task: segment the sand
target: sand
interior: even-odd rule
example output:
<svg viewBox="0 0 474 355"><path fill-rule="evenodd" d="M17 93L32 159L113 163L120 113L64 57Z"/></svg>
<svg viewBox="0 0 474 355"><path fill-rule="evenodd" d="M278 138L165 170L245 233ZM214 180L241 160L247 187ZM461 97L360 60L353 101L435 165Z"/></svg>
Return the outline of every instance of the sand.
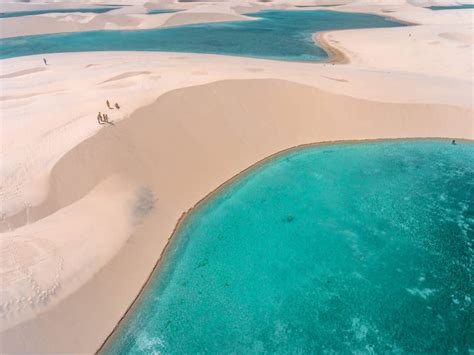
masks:
<svg viewBox="0 0 474 355"><path fill-rule="evenodd" d="M5 181L0 190L0 195L4 202L0 212L9 217L25 209L26 204L35 206L45 198L49 172L60 157L76 145L101 129L96 120L97 113L106 109L105 103L107 99L121 104L122 109L109 112L110 118L115 121L121 120L137 109L152 102L160 95L174 89L228 79L276 78L314 86L330 92L383 102L414 103L439 103L471 108L472 102L471 90L472 86L469 81L422 75L358 69L343 65L280 62L247 58L175 53L74 53L47 55L49 65L42 71L37 71L42 62L42 56L21 57L2 61L1 75L8 77L2 80L2 141L4 152L2 173ZM20 225L24 222L0 223L0 230ZM416 84L417 94L405 89Z"/></svg>
<svg viewBox="0 0 474 355"><path fill-rule="evenodd" d="M345 58L346 64L320 63L295 63L200 54L119 52L49 54L47 68L42 63L42 55L0 61L1 98L1 221L0 265L2 286L0 352L58 352L92 353L98 349L136 296L158 259L180 216L217 187L246 168L272 154L297 145L325 141L415 137L445 137L472 140L474 135L472 104L472 68L468 64L471 54L461 45L471 47L465 15L458 15L458 21L439 20L439 16L398 1L395 16L418 18L420 26L389 29L339 31L320 34L320 40L333 49L336 59ZM233 10L237 15L250 3L189 4L197 14L184 16L197 21ZM340 8L344 12L352 8L380 13L388 7L357 2ZM98 111L107 112L116 125L99 126L96 119ZM121 110L106 110L105 99L120 103ZM117 23L124 16L142 16L146 15L112 14ZM267 6L286 7L283 1Z"/></svg>
<svg viewBox="0 0 474 355"><path fill-rule="evenodd" d="M139 110L126 120L104 128L97 134L76 146L57 162L50 176L50 192L46 200L37 207L46 216L35 223L4 234L4 238L34 240L36 230L42 230L44 245L36 244L37 250L55 255L48 268L59 273L61 289L74 292L81 280L89 278L92 267L108 261L101 273L88 282L86 295L80 290L48 312L2 334L2 350L16 349L21 332L33 332L38 338L27 341L21 351L91 352L108 334L148 275L167 240L180 216L208 193L233 176L254 163L278 151L294 146L313 142L352 139L441 136L471 138L472 111L465 109L441 105L385 104L325 93L317 89L285 81L263 79L257 80L225 81L174 91L161 96L156 102ZM30 287L19 275L11 276L11 284L17 289ZM35 276L35 264L45 256L29 253L30 272ZM42 289L54 295L55 278L45 281ZM110 261L118 246L132 232L133 236L114 258ZM60 319L66 330L50 326L51 319ZM81 327L79 319L88 319L95 327ZM113 230L101 230L97 225L104 228L112 224ZM57 232L68 230L68 239ZM90 232L102 238L87 238ZM82 270L82 262L87 262L88 268ZM143 218L142 225L136 225Z"/></svg>

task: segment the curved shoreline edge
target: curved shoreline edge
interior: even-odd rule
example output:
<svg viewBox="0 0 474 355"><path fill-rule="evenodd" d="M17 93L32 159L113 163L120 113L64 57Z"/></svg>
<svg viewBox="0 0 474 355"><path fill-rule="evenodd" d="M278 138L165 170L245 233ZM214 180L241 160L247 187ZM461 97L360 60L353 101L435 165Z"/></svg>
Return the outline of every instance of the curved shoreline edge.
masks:
<svg viewBox="0 0 474 355"><path fill-rule="evenodd" d="M363 30L378 29L376 28L360 28L358 29L348 29L334 30L322 31L314 33L312 37L315 44L320 46L327 53L329 58L324 61L320 61L319 63L346 64L351 64L351 57L349 53L339 46L329 40L327 36L333 33L348 31L359 31ZM415 22L411 22L404 20L398 18L394 16L388 16L382 13L368 11L363 13L371 14L386 18L404 25L409 26L419 26L420 24ZM341 11L341 10L335 9L331 11L347 12L345 10Z"/></svg>
<svg viewBox="0 0 474 355"><path fill-rule="evenodd" d="M472 138L472 133L466 125L472 111L447 105L405 104L388 104L328 93L310 86L284 80L267 79L247 80L226 80L174 90L159 97L155 102L136 111L132 116L112 126L108 126L67 153L54 167L51 179L59 196L66 199L73 180L92 178L91 185L75 186L77 190L69 203L74 207L76 200L94 193L89 186L97 186L111 171L105 166L112 160L121 165L124 175L135 168L142 170L141 177L149 177L157 181L153 187L161 200L156 213L145 221L147 227L135 233L132 243L125 244L121 251L90 281L48 314L40 315L34 321L36 328L46 321L64 325L70 320L56 318L71 308L80 313L79 318L101 321L94 334L81 334L83 350L99 345L110 333L145 283L157 261L157 255L169 241L172 230L184 210L192 206L210 191L249 167L283 149L313 142L357 141L366 138L437 137ZM120 280L132 278L122 296L106 309L97 309L103 302L99 293L118 291L123 286ZM78 340L71 331L65 332L67 340L56 346ZM115 152L111 155L103 152L104 147ZM194 181L191 187L186 185L192 177ZM86 156L93 151L87 160L77 159ZM139 261L137 252L145 254ZM50 330L36 330L41 334ZM26 329L34 330L29 323ZM91 308L91 301L98 304ZM262 102L273 103L262 106Z"/></svg>
<svg viewBox="0 0 474 355"><path fill-rule="evenodd" d="M315 33L312 37L315 42L315 45L319 45L328 55L328 59L320 62L325 63L340 64L350 64L350 58L348 54L347 54L341 49L337 47L326 38L327 35L337 31L333 30L331 31L323 31Z"/></svg>
<svg viewBox="0 0 474 355"><path fill-rule="evenodd" d="M106 347L120 327L124 323L138 305L143 294L152 281L155 274L160 272L160 267L169 250L173 242L184 226L188 219L206 204L227 188L238 181L262 166L277 158L292 152L311 147L321 147L339 145L374 144L380 142L424 141L446 141L447 145L454 137L412 137L408 138L369 139L351 140L342 140L307 143L287 148L272 154L254 163L245 169L239 172L210 192L186 211L183 212L177 221L172 233L168 238L165 246L161 252L156 262L140 290L114 328L97 350L95 354L102 354ZM474 144L474 139L455 138L458 141Z"/></svg>
<svg viewBox="0 0 474 355"><path fill-rule="evenodd" d="M67 279L61 279L62 287L53 302L35 307L35 317L0 335L0 352L42 353L95 352L130 309L152 276L176 230L185 219L183 211L194 212L199 203L224 184L259 162L300 143L353 138L360 143L364 138L391 137L464 137L471 142L474 135L472 108L472 68L469 51L473 43L467 39L471 22L461 11L452 16L420 9L404 1L391 4L378 0L332 8L333 11L371 13L414 26L391 31L367 29L328 31L327 43L316 42L330 57L318 63L285 63L226 56L190 55L184 53L108 52L53 54L48 71L40 72L37 67L42 67L41 56L2 60L3 70L16 76L32 69L37 71L19 79L5 77L5 115L19 118L4 137L9 147L32 147L30 152L19 152L13 163L35 163L19 173L18 190L25 202L32 201L26 190L46 191L53 165L63 166L54 176L70 181L71 190L77 189L81 199L74 197L59 183L59 198L42 220L35 220L28 208L24 209L26 221L32 216L31 224L3 236L47 240L57 235L56 241L75 241L76 245L89 248L92 264L85 257L73 258L70 244L55 252L83 269L92 269L95 274L73 289ZM327 95L315 96L312 114L302 121L298 119L299 104L307 108L308 96L300 97L301 91L274 96L278 82L253 93L262 106L279 105L286 110L288 120L278 120L279 113L253 105L246 111L234 106L225 98L227 105L218 120L208 116L199 116L208 131L221 133L223 140L209 135L179 117L175 117L215 144L210 147L224 151L233 162L217 160L208 145L182 127L181 132L173 125L157 125L156 140L166 140L171 149L157 141L155 146L167 154L176 155L176 164L170 163L170 159L154 159L175 181L172 185L161 171L156 174L161 180L154 187L160 198L155 213L140 226L128 234L126 226L117 231L119 223L127 224L129 215L109 215L106 208L120 210L122 200L110 188L102 201L96 192L104 184L97 179L86 190L75 183L86 172L69 165L78 144L87 140L89 145L108 148L115 143L105 140L101 146L88 139L93 135L111 138L102 131L116 132L125 143L129 141L123 130L98 129L91 112L104 104L104 96L125 103L121 112L123 121L141 119L142 109L163 96L168 100L169 94L197 95L213 106L223 99L219 92L202 97L199 91L224 87L219 82L225 79L270 79L280 79L309 86L334 95L332 103L346 120L340 120L326 104ZM151 74L101 86L89 79L95 75L102 81L138 70L148 70ZM165 15L161 15L148 22L119 24L131 30L149 26L162 25ZM214 4L211 11L232 15L250 7L226 8L226 3ZM188 106L188 113L177 106L180 115L201 111L202 102L174 101ZM373 111L348 103L347 96L373 102ZM228 93L250 105L245 87ZM106 263L101 262L104 250L111 252L113 242L121 247ZM204 19L191 10L187 18L175 19L184 22ZM337 65L338 55L328 52L334 49L349 61L348 65ZM57 112L41 106L57 106L58 101L71 103ZM51 274L52 268L44 267L35 273L40 279ZM89 229L105 220L111 221L107 229ZM59 85L64 71L71 73L67 85ZM42 23L32 22L31 31L44 30ZM99 27L103 26L104 15L89 23ZM278 121L273 122L257 112L270 112ZM158 118L163 118L163 112L174 113L155 105ZM209 4L183 3L183 7L198 8ZM466 118L466 111L454 110L452 106L470 109L470 122ZM92 197L98 208L80 204ZM398 104L381 111L379 104L390 102ZM253 3L250 8L262 9L272 4ZM39 185L38 172L46 174L45 185ZM135 55L137 62L128 64L122 59ZM36 87L41 87L42 96L29 96L24 93L36 94ZM210 152L212 165L200 158ZM127 19L126 13L113 16L121 22ZM314 41L319 33L309 33L306 39ZM418 104L417 115L406 104ZM199 164L208 169L208 173L199 173ZM48 154L37 153L44 147L50 147ZM368 115L380 118L371 122L364 118ZM280 134L289 131L287 139L282 141ZM27 245L18 243L17 250L22 251ZM82 270L77 270L73 277L83 276ZM76 165L90 170L81 160ZM168 127L173 139L165 137ZM131 160L130 171L138 167ZM72 181L68 170L77 174ZM396 17L417 21L409 23ZM50 144L50 132L56 144ZM55 89L63 89L60 94L53 93ZM196 184L194 188L184 186L189 183ZM178 151L185 150L189 159ZM242 117L247 114L253 117L249 120ZM387 115L395 124L385 121ZM195 151L184 148L194 145ZM53 156L52 166L46 163ZM63 154L70 162L64 164ZM70 138L70 144L60 143ZM99 246L98 239L107 242ZM92 216L84 221L85 213ZM200 90L188 88L199 85ZM208 19L215 15L202 15ZM237 123L227 121L228 116Z"/></svg>

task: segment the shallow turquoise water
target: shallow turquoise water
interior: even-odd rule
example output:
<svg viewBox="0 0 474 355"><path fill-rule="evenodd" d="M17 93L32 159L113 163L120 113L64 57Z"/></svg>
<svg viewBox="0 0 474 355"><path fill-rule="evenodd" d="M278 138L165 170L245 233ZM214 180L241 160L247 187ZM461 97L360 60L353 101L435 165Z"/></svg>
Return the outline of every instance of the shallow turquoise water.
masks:
<svg viewBox="0 0 474 355"><path fill-rule="evenodd" d="M156 14L169 13L173 13L181 11L182 10L166 9L153 9L148 12L148 14Z"/></svg>
<svg viewBox="0 0 474 355"><path fill-rule="evenodd" d="M249 15L261 19L257 21L246 21L191 25L160 29L125 31L102 31L55 34L9 38L0 40L0 58L8 58L36 54L87 51L166 51L219 54L299 61L315 61L328 59L326 52L315 44L312 38L312 34L319 31L341 29L403 26L403 24L378 16L366 14L307 10L309 11L265 11Z"/></svg>
<svg viewBox="0 0 474 355"><path fill-rule="evenodd" d="M460 4L460 5L442 6L434 6L428 7L432 10L443 10L462 9L474 9L474 4Z"/></svg>
<svg viewBox="0 0 474 355"><path fill-rule="evenodd" d="M106 354L272 353L464 353L474 349L472 294L474 223L474 144L464 142L454 146L445 141L395 141L390 142L308 147L282 155L260 166L219 192L189 217L174 238L159 270L105 348Z"/></svg>
<svg viewBox="0 0 474 355"><path fill-rule="evenodd" d="M0 14L0 18L18 17L34 15L38 15L52 13L79 13L77 12L84 13L104 13L113 10L117 9L119 7L96 7L94 8L80 8L58 9L37 10L29 11L2 12Z"/></svg>

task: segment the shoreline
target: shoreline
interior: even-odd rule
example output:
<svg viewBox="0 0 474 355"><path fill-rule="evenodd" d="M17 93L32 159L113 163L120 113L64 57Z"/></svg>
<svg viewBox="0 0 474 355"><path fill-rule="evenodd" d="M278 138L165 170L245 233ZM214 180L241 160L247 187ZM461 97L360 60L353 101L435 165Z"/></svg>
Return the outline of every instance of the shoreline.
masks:
<svg viewBox="0 0 474 355"><path fill-rule="evenodd" d="M226 71L232 66L241 66L240 63L249 66L250 75L246 75L241 79L265 79L272 78L278 80L286 80L320 89L329 93L350 96L355 98L379 102L407 104L416 103L432 104L435 102L417 99L412 101L404 93L402 98L394 101L386 99L393 99L393 92L388 92L381 98L375 98L371 93L357 94L352 81L352 89L346 84L350 81L342 78L355 71L349 67L352 63L342 50L339 59L333 57L328 60L341 62L343 57L347 59L349 65L333 66L328 67L327 64L332 62L292 62L222 55L191 54L176 52L172 53L162 52L130 52L136 55L142 55L147 61L151 61L151 67L164 61L181 61L188 58L193 60L195 66L199 67L209 60L214 60L222 63ZM85 52L50 54L50 61L59 62L73 60L77 58L84 58L83 63L87 63L90 55L107 58L120 57L128 52ZM4 215L0 221L0 232L9 231L8 227L18 228L25 225L24 218L27 210L33 210L44 201L44 197L41 202L22 208L7 216ZM227 79L218 77L210 80L204 76L199 79L196 75L197 82L184 83L176 87L163 88L157 96L151 94L152 100L144 103L123 114L121 119L127 118L137 110L151 103L162 95L174 90L191 86L206 84ZM33 68L14 72L8 71L3 77L14 80L17 76L36 75L47 75L52 68ZM116 81L128 81L128 75L126 71L124 79L119 79L120 75L109 74L112 77L104 77L98 85L112 85ZM311 71L313 80L301 80L288 72L288 68L295 68L298 75L302 72ZM8 59L5 64L11 64L23 61L30 62L36 59L41 60L41 55ZM145 78L156 75L151 71L127 72L135 76ZM369 73L363 73L364 80L360 84L360 90L365 90ZM463 108L471 108L471 106L454 102L442 103ZM383 72L377 82L382 85L388 79ZM228 80L239 79L241 75L229 75ZM331 33L342 32L342 30L316 33L323 35ZM330 84L316 80L319 76L326 82L333 82ZM259 69L252 69L257 66L264 66L267 70ZM287 72L284 76L277 73L281 70ZM203 73L191 71L191 76ZM97 64L89 64L84 67L89 71L88 67ZM33 214L33 222L39 219ZM273 65L276 70L268 71ZM4 104L9 104L7 99ZM100 62L104 61L96 59Z"/></svg>
<svg viewBox="0 0 474 355"><path fill-rule="evenodd" d="M326 37L331 34L336 34L339 32L350 31L365 30L378 29L376 28L361 28L359 29L344 29L336 30L320 31L313 34L312 37L315 44L320 46L322 49L326 51L329 57L326 61L321 61L321 63L346 64L351 64L351 57L349 53L345 50L332 42ZM415 22L403 20L398 18L394 16L386 15L382 13L367 11L369 12L362 12L364 13L377 15L400 23L410 27L415 26L419 26L420 24ZM354 11L350 9L348 10L343 9L335 9L330 11L349 12Z"/></svg>
<svg viewBox="0 0 474 355"><path fill-rule="evenodd" d="M319 31L312 33L311 37L315 46L324 50L328 57L327 59L313 60L292 60L277 58L233 54L216 54L226 56L281 61L287 61L297 63L305 63L320 64L324 63L343 64L350 64L350 55L330 41L326 38L326 34L342 31L360 31L372 29L385 28L383 27L356 28L327 30ZM262 12L270 10L279 11L306 11L304 10L293 9L260 9L254 12L239 14L244 18L240 19L218 19L209 20L205 18L199 19L198 22L181 23L168 25L172 17L168 18L164 23L152 28L142 28L138 27L132 28L102 29L102 31L138 31L164 29L196 24L217 23L226 23L250 21L261 21L265 18L254 16L246 16L252 14L258 14ZM380 15L369 12L362 12L364 13L386 18L399 23L407 25L418 25L416 24L401 20L394 17ZM0 60L7 59L12 59L31 56L44 56L50 54L60 54L64 52L55 52L51 53L46 53L28 54L17 57L11 57L1 58ZM91 30L83 31L72 31L44 33L48 35L58 35L62 34L86 32ZM33 36L29 34L9 37L3 37L0 33L0 40L9 38L21 40L23 38ZM189 54L209 54L211 55L216 53L184 51L178 53ZM168 51L154 50L142 50L138 52L151 52L172 53ZM341 11L334 11L334 12L347 13L351 13L351 11ZM73 51L67 53L85 53L82 51ZM106 50L102 52L114 52L114 50ZM321 9L317 8L309 11L317 11ZM190 15L194 14L184 12L183 14ZM194 13L195 15L200 13Z"/></svg>
<svg viewBox="0 0 474 355"><path fill-rule="evenodd" d="M64 205L29 226L43 229L45 223L66 210L75 210L82 200L95 197L94 187L99 185L112 173L131 181L133 186L146 187L155 193L157 204L152 213L131 233L132 237L93 278L48 311L3 333L6 340L33 328L44 339L63 333L64 349L55 342L50 344L57 351L68 351L67 343L75 338L75 332L68 332L70 325L64 324L64 332L47 329L43 322L70 322L61 315L68 309L75 309L80 320L86 317L93 322L106 322L89 335L83 330L81 340L85 346L92 346L97 341L95 352L125 315L123 311L130 309L163 258L163 252L185 218L209 198L260 163L267 161L279 153L312 143L329 144L389 139L394 138L443 137L442 133L451 132L444 137L472 138L471 134L463 128L470 110L449 106L410 104L385 104L327 93L310 86L280 80L262 79L258 80L229 80L174 90L161 96L155 102L140 109L114 126L106 127L66 153L55 165L50 180L56 184L49 192L62 198ZM121 294L106 306L100 300L110 293ZM96 206L103 210L121 208L119 202L103 206L101 202ZM392 120L397 117L406 117L409 125ZM203 106L198 103L207 101L213 96L214 104ZM22 348L26 353L32 349L48 351L32 344L33 348ZM261 105L261 101L275 101L274 105ZM6 351L15 344L3 342ZM12 232L21 235L25 226ZM76 349L85 352L93 351L87 347ZM62 195L72 193L70 201ZM376 119L381 113L385 116L382 121ZM82 243L91 241L78 236ZM93 308L89 302L92 298L96 304ZM261 140L269 134L272 140ZM297 109L296 117L289 115ZM307 127L304 133L298 127ZM189 184L190 175L195 183ZM441 128L451 120L446 129ZM234 97L239 97L239 103L235 102ZM352 113L346 119L346 111ZM187 114L191 108L194 115ZM119 280L129 280L126 284Z"/></svg>
<svg viewBox="0 0 474 355"><path fill-rule="evenodd" d="M469 64L469 40L463 14L439 14L417 9L411 5L347 5L332 10L371 13L413 25L409 27L382 29L333 30L313 33L311 39L329 55L325 62L295 62L217 55L157 52L85 52L48 54L48 67L42 67L41 55L2 60L4 96L0 101L5 116L18 118L6 121L4 140L6 185L0 188L0 195L13 211L17 206L24 214L3 237L26 243L11 244L17 251L28 253L29 243L41 240L53 243L56 255L84 269L92 269L92 276L84 277L83 270L61 275L60 301L36 307L34 316L6 330L0 337L0 352L96 352L103 348L137 301L165 257L170 243L186 219L216 194L257 166L287 151L315 145L354 144L396 140L451 139L474 142L471 68ZM151 214L129 231L112 229L130 220L129 204L136 198L136 188L149 187L158 196ZM190 3L182 5L199 10L187 12L191 20L212 12L227 14L244 12L227 4ZM107 98L119 102L123 109L108 112L116 126L98 127L95 116ZM33 270L40 279L55 270L47 267L33 269L35 260L20 259L17 266ZM71 252L88 246L93 262L87 263L85 255L77 257ZM44 201L54 203L36 216L34 208L42 209ZM113 221L109 229L96 229L105 220ZM8 256L9 243L0 244L2 255ZM112 174L126 183L104 181ZM67 283L71 277L78 280L79 286ZM8 281L8 290L16 290L17 285ZM273 3L268 9L288 5ZM452 56L457 58L457 65L450 65ZM86 214L102 217L86 220ZM397 18L416 19L417 24ZM103 150L114 152L107 158ZM64 73L68 73L68 81L63 82ZM84 162L82 153L90 156ZM80 326L93 323L95 327Z"/></svg>
<svg viewBox="0 0 474 355"><path fill-rule="evenodd" d="M318 32L313 34L313 40L315 41L315 45L319 45L328 55L328 59L324 61L321 61L321 63L342 64L350 64L350 56L344 52L344 51L337 47L326 38L326 35L330 33L337 32L333 30L330 31L324 31Z"/></svg>
<svg viewBox="0 0 474 355"><path fill-rule="evenodd" d="M127 317L131 315L133 308L137 306L143 293L150 284L154 276L158 276L162 262L164 261L171 245L188 219L206 204L227 188L265 164L288 153L302 149L313 147L340 145L375 144L381 142L420 141L445 141L448 145L453 140L474 144L474 139L470 139L450 137L411 137L409 138L366 139L354 140L342 140L307 143L287 148L272 154L256 162L239 172L210 192L186 211L183 212L176 223L172 233L168 238L166 244L146 280L138 293L116 325L104 341L97 350L96 354L101 354L107 344L113 337L115 333L123 323L127 321Z"/></svg>

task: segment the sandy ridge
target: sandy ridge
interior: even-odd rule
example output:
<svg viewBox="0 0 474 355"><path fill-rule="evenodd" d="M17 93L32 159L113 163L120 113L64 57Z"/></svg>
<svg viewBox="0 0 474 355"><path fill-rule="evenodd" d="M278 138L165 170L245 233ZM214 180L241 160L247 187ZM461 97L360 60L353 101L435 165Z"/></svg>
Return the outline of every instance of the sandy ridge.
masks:
<svg viewBox="0 0 474 355"><path fill-rule="evenodd" d="M225 81L173 91L162 96L153 104L140 109L128 119L105 128L70 151L55 165L51 175L50 195L39 208L51 208L50 200L55 204L46 217L36 222L38 228L67 210L81 220L82 200L96 200L95 186L100 186L111 177L121 178L131 195L114 199L113 205L100 203L104 213L119 206L122 212L134 216L129 201L138 190L151 191L156 198L150 214L133 230L133 243L122 249L87 286L61 302L49 312L2 334L2 347L8 351L19 345L14 340L27 330L34 331L41 341L30 341L22 350L27 351L68 351L71 342L77 344L75 350L91 352L93 344L100 344L114 326L145 281L156 262L156 251L163 249L181 214L227 180L261 159L289 147L316 142L349 139L443 136L473 138L469 128L472 110L440 105L407 105L378 103L325 93L310 87L279 80L240 80ZM101 329L81 330L81 340L76 338L77 318L73 317L61 321L68 323L64 331L45 326L45 322L61 319L61 315L73 305L78 317L88 316L88 320L102 324ZM97 304L83 303L84 291L97 298ZM114 293L114 302L103 303L97 292L102 289L103 297ZM112 280L128 279L126 291L120 283ZM202 106L199 102L208 102L212 96L213 104ZM140 264L132 262L140 252ZM63 281L63 288L73 289ZM273 105L260 105L270 100ZM53 337L54 343L43 341ZM66 250L61 254L68 261Z"/></svg>

